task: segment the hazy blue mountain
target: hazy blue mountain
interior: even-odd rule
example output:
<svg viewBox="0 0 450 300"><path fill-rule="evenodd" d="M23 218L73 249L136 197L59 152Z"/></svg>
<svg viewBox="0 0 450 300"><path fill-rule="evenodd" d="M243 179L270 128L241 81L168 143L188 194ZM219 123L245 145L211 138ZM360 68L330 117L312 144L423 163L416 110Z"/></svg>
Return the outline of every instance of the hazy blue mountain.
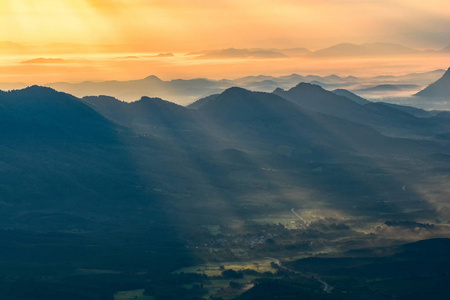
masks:
<svg viewBox="0 0 450 300"><path fill-rule="evenodd" d="M333 90L332 92L337 95L343 96L355 102L356 103L363 105L371 102L367 100L347 90L343 89L335 89L337 90Z"/></svg>
<svg viewBox="0 0 450 300"><path fill-rule="evenodd" d="M306 109L334 115L338 112L349 114L353 110L361 110L362 106L347 98L342 96L340 96L328 91L317 85L303 82L286 91L277 88L274 93L295 103Z"/></svg>
<svg viewBox="0 0 450 300"><path fill-rule="evenodd" d="M387 106L389 106L401 111L403 111L414 116L419 117L430 117L434 116L434 113L421 109L410 106L401 105L397 104L388 103L380 102Z"/></svg>
<svg viewBox="0 0 450 300"><path fill-rule="evenodd" d="M275 90L274 93L289 100L306 109L334 116L370 126L389 136L413 136L417 134L422 135L422 134L429 135L432 131L433 125L431 121L418 118L404 111L374 103L370 103L363 105L359 104L348 98L323 89L319 86L306 83L300 83L295 87L287 91L279 89Z"/></svg>
<svg viewBox="0 0 450 300"><path fill-rule="evenodd" d="M84 82L76 83L49 83L47 86L72 94L78 97L105 95L111 96L124 101L130 102L139 99L143 96L166 99L181 105L187 105L197 100L197 99L206 97L212 94L219 93L230 87L236 86L252 90L258 90L267 92L272 91L277 87L288 89L294 86L300 82L320 82L324 87L332 89L339 88L343 88L348 89L357 86L363 86L383 84L408 84L412 82L422 85L429 84L429 82L436 80L444 73L444 70L437 70L430 72L413 74L409 74L401 76L379 76L371 78L358 78L353 76L343 77L335 75L323 76L311 75L303 76L298 74L294 74L276 77L264 75L250 76L234 79L211 80L202 78L186 80L178 79L167 81L162 80L155 76L149 76L145 79L126 81ZM15 84L1 83L0 88L7 89L23 88L27 85Z"/></svg>
<svg viewBox="0 0 450 300"><path fill-rule="evenodd" d="M164 81L155 76L150 76L140 80L123 81L86 82L76 83L51 83L46 86L67 92L79 97L89 96L106 95L114 97L121 100L132 101L139 99L143 96L154 97L159 97L169 99L178 103L187 104L200 97L219 92L228 87L221 82L204 79L200 79L184 80L180 79L168 81Z"/></svg>
<svg viewBox="0 0 450 300"><path fill-rule="evenodd" d="M205 105L209 102L213 100L219 96L221 94L214 94L200 99L188 105L187 108L192 109L196 109L200 108Z"/></svg>
<svg viewBox="0 0 450 300"><path fill-rule="evenodd" d="M446 70L442 69L439 69L428 72L422 73L414 73L408 74L401 76L396 76L395 78L397 82L397 83L402 82L407 82L411 83L412 82L416 84L425 85L423 84L428 84L433 81L438 80L444 74Z"/></svg>
<svg viewBox="0 0 450 300"><path fill-rule="evenodd" d="M278 87L280 87L279 86L278 82L271 80L263 80L265 81L253 82L246 85L246 89L252 90L255 91L269 92L272 91Z"/></svg>
<svg viewBox="0 0 450 300"><path fill-rule="evenodd" d="M356 91L363 92L387 92L398 91L416 89L420 86L417 85L407 84L381 84L383 85L378 85L361 89L356 90Z"/></svg>
<svg viewBox="0 0 450 300"><path fill-rule="evenodd" d="M448 99L450 96L450 67L441 78L424 89L416 94L414 95L420 97L439 98Z"/></svg>
<svg viewBox="0 0 450 300"><path fill-rule="evenodd" d="M188 129L195 121L188 109L174 103L157 98L142 97L140 100L132 102L124 102L108 96L91 96L82 98L82 100L94 108L107 118L119 124L133 127L144 126L160 127L170 129Z"/></svg>

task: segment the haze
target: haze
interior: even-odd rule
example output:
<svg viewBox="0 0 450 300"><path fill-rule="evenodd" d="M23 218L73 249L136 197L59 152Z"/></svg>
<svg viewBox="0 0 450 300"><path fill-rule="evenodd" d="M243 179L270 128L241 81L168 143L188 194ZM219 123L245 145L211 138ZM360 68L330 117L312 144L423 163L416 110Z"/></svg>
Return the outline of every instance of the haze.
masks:
<svg viewBox="0 0 450 300"><path fill-rule="evenodd" d="M0 82L44 83L54 81L71 81L116 79L120 80L141 78L151 74L161 76L165 79L202 77L215 78L235 78L240 76L260 74L281 75L295 72L320 74L361 75L396 74L418 71L430 71L448 64L449 53L440 51L450 44L450 3L444 0L420 1L391 0L387 1L240 1L187 1L171 0L167 1L117 0L100 1L94 0L69 1L44 0L37 2L29 0L2 0L0 15L1 60ZM408 55L391 53L382 56L374 55L357 58L327 57L324 64L324 59L302 54L302 47L313 51L343 43L365 44L378 42L401 44L416 51ZM249 55L205 57L186 54L212 50L218 51L231 48L249 51L257 50L272 51L283 55L255 56Z"/></svg>

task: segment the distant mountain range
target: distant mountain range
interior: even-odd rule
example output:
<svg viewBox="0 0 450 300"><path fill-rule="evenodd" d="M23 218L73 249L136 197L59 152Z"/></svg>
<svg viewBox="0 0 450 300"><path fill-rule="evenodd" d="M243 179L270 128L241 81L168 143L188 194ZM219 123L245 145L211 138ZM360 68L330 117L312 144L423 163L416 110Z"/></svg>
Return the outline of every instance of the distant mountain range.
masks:
<svg viewBox="0 0 450 300"><path fill-rule="evenodd" d="M406 90L416 89L420 86L417 85L409 84L382 84L384 85L379 85L371 87L356 90L359 92L388 92Z"/></svg>
<svg viewBox="0 0 450 300"><path fill-rule="evenodd" d="M271 92L277 88L289 89L300 82L316 83L326 88L337 89L341 88L355 90L384 84L406 85L417 84L424 86L438 79L446 71L442 70L436 70L431 72L410 74L399 76L380 76L369 78L360 78L352 76L342 77L336 75L322 76L309 75L305 76L294 74L278 77L261 75L257 76L249 76L231 80L225 79L221 80L197 79L164 81L153 75L141 80L68 83L61 82L57 83L50 83L46 85L55 89L69 93L79 97L89 96L108 95L124 101L136 101L143 96L152 97L158 97L184 105L192 103L198 99L213 94L222 92L228 88L236 86L255 91ZM21 85L15 85L15 89Z"/></svg>
<svg viewBox="0 0 450 300"><path fill-rule="evenodd" d="M351 43L343 43L320 49L314 51L304 48L280 49L267 49L261 48L253 49L239 48L241 49L231 48L225 49L194 52L188 54L201 59L254 58L267 59L288 57L289 56L302 56L322 58L331 57L365 57L370 56L375 57L390 56L407 55L434 54L447 53L450 46L442 49L432 50L418 50L394 43L389 43L378 42L374 43L355 44Z"/></svg>

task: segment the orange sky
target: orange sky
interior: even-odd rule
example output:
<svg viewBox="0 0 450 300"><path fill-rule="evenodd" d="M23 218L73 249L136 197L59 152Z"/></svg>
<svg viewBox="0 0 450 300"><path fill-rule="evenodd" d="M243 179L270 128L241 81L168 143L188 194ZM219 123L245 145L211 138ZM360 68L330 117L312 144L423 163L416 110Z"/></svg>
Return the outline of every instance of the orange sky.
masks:
<svg viewBox="0 0 450 300"><path fill-rule="evenodd" d="M0 82L11 81L41 81L58 79L72 81L86 79L99 80L125 77L134 78L151 74L168 77L234 77L241 74L302 72L316 70L326 72L322 63L303 59L292 61L269 60L247 62L237 61L202 61L183 58L185 52L229 48L282 48L303 47L313 50L344 42L360 43L371 42L396 42L419 49L447 47L450 43L450 0L245 0L4 0L0 0ZM114 55L133 55L146 53L156 55L161 52L173 52L176 58L144 58L139 62L127 60L115 60ZM45 62L40 64L26 64L22 62L41 57L46 58L64 58L63 64ZM434 57L428 68L447 67L448 59ZM346 61L341 64L342 72L348 73L358 67ZM339 71L339 64L330 62L332 72ZM415 64L419 70L427 66ZM223 68L223 76L218 72L217 68ZM402 70L397 65L395 70Z"/></svg>

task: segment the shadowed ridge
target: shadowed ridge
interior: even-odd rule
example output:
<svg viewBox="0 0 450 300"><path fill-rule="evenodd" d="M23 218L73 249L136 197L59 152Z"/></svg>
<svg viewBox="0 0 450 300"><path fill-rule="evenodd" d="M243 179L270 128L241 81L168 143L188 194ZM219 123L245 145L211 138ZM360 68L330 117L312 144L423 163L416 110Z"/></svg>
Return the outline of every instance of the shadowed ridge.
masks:
<svg viewBox="0 0 450 300"><path fill-rule="evenodd" d="M285 92L285 90L279 87L278 87L271 93L275 94L283 92Z"/></svg>
<svg viewBox="0 0 450 300"><path fill-rule="evenodd" d="M68 139L85 141L89 140L101 142L111 141L115 135L114 131L118 129L117 125L113 124L79 99L69 94L59 92L47 87L35 86L31 86L21 90L15 90L0 94L0 105L3 109L0 112L0 122L7 130L2 130L1 136L9 136L11 140L30 139L37 139L57 141L64 141Z"/></svg>
<svg viewBox="0 0 450 300"><path fill-rule="evenodd" d="M72 95L68 93L58 91L52 88L43 86L36 85L32 85L22 89L12 90L4 92L10 96L20 98L20 101L33 101L56 102L65 102L74 101L78 103L79 99Z"/></svg>
<svg viewBox="0 0 450 300"><path fill-rule="evenodd" d="M144 96L139 99L139 100L134 102L130 102L130 104L135 105L142 105L163 106L163 105L171 107L183 107L179 105L169 101L156 97L150 97Z"/></svg>
<svg viewBox="0 0 450 300"><path fill-rule="evenodd" d="M189 125L186 124L194 122L194 121L188 109L175 103L158 98L152 98L143 96L139 101L133 102L128 104L133 115L130 115L131 118L135 117L144 122L150 122L151 124L171 128L182 128Z"/></svg>
<svg viewBox="0 0 450 300"><path fill-rule="evenodd" d="M290 155L304 155L306 150L312 158L325 157L327 152L336 154L342 151L351 152L358 148L363 148L372 151L378 147L376 143L385 138L369 127L358 125L349 121L306 110L290 101L272 93L253 92L240 88L233 88L225 91L198 109L199 114L208 128L217 133L216 136L223 137L227 141L232 141L242 149L254 151L268 151L278 153L281 149ZM306 86L316 90L322 88L307 84ZM228 147L235 147L233 143ZM330 151L324 149L334 149Z"/></svg>
<svg viewBox="0 0 450 300"><path fill-rule="evenodd" d="M251 95L253 92L243 88L239 87L232 87L227 89L219 95L221 95L221 97L239 97Z"/></svg>
<svg viewBox="0 0 450 300"><path fill-rule="evenodd" d="M375 104L382 105L396 109L397 111L401 111L420 118L427 117L432 117L434 113L415 107L402 105L389 103L383 102L376 102L378 103L373 103Z"/></svg>
<svg viewBox="0 0 450 300"><path fill-rule="evenodd" d="M320 86L315 84L303 82L301 82L294 87L290 89L290 91L301 90L303 91L301 92L307 92L326 91Z"/></svg>
<svg viewBox="0 0 450 300"><path fill-rule="evenodd" d="M187 106L185 106L189 109L193 109L195 110L200 108L205 105L209 102L213 100L219 96L221 94L214 94L200 99L192 103Z"/></svg>
<svg viewBox="0 0 450 300"><path fill-rule="evenodd" d="M443 98L450 98L450 68L449 68L440 79L430 85L421 91L415 94L414 96L424 97Z"/></svg>
<svg viewBox="0 0 450 300"><path fill-rule="evenodd" d="M346 97L338 95L324 89L318 85L302 82L289 90L285 91L278 89L273 92L275 94L293 102L305 109L339 116L340 117L350 114L356 113L362 110L362 106Z"/></svg>
<svg viewBox="0 0 450 300"><path fill-rule="evenodd" d="M138 101L132 102L124 102L108 96L92 96L83 98L83 100L107 118L121 125L132 128L140 133L151 134L156 134L156 130L162 129L175 130L181 129L184 130L190 130L196 128L196 122L189 109L174 103L158 98L154 98L143 96Z"/></svg>
<svg viewBox="0 0 450 300"><path fill-rule="evenodd" d="M400 248L409 252L406 254L410 255L414 253L422 257L425 252L428 255L433 255L431 254L440 255L445 255L446 257L450 257L450 239L446 238L433 238L435 239L422 240L415 242L402 245Z"/></svg>
<svg viewBox="0 0 450 300"><path fill-rule="evenodd" d="M343 96L353 101L358 104L363 105L370 103L371 102L367 100L345 89L337 89L332 91L335 94L341 96Z"/></svg>
<svg viewBox="0 0 450 300"><path fill-rule="evenodd" d="M261 92L254 92L238 87L233 87L226 90L209 101L199 108L198 111L206 112L210 115L215 115L218 120L229 118L235 119L248 120L256 118L262 118L271 116L271 118L276 115L280 118L289 118L292 111L298 111L297 107L285 99L273 94Z"/></svg>

